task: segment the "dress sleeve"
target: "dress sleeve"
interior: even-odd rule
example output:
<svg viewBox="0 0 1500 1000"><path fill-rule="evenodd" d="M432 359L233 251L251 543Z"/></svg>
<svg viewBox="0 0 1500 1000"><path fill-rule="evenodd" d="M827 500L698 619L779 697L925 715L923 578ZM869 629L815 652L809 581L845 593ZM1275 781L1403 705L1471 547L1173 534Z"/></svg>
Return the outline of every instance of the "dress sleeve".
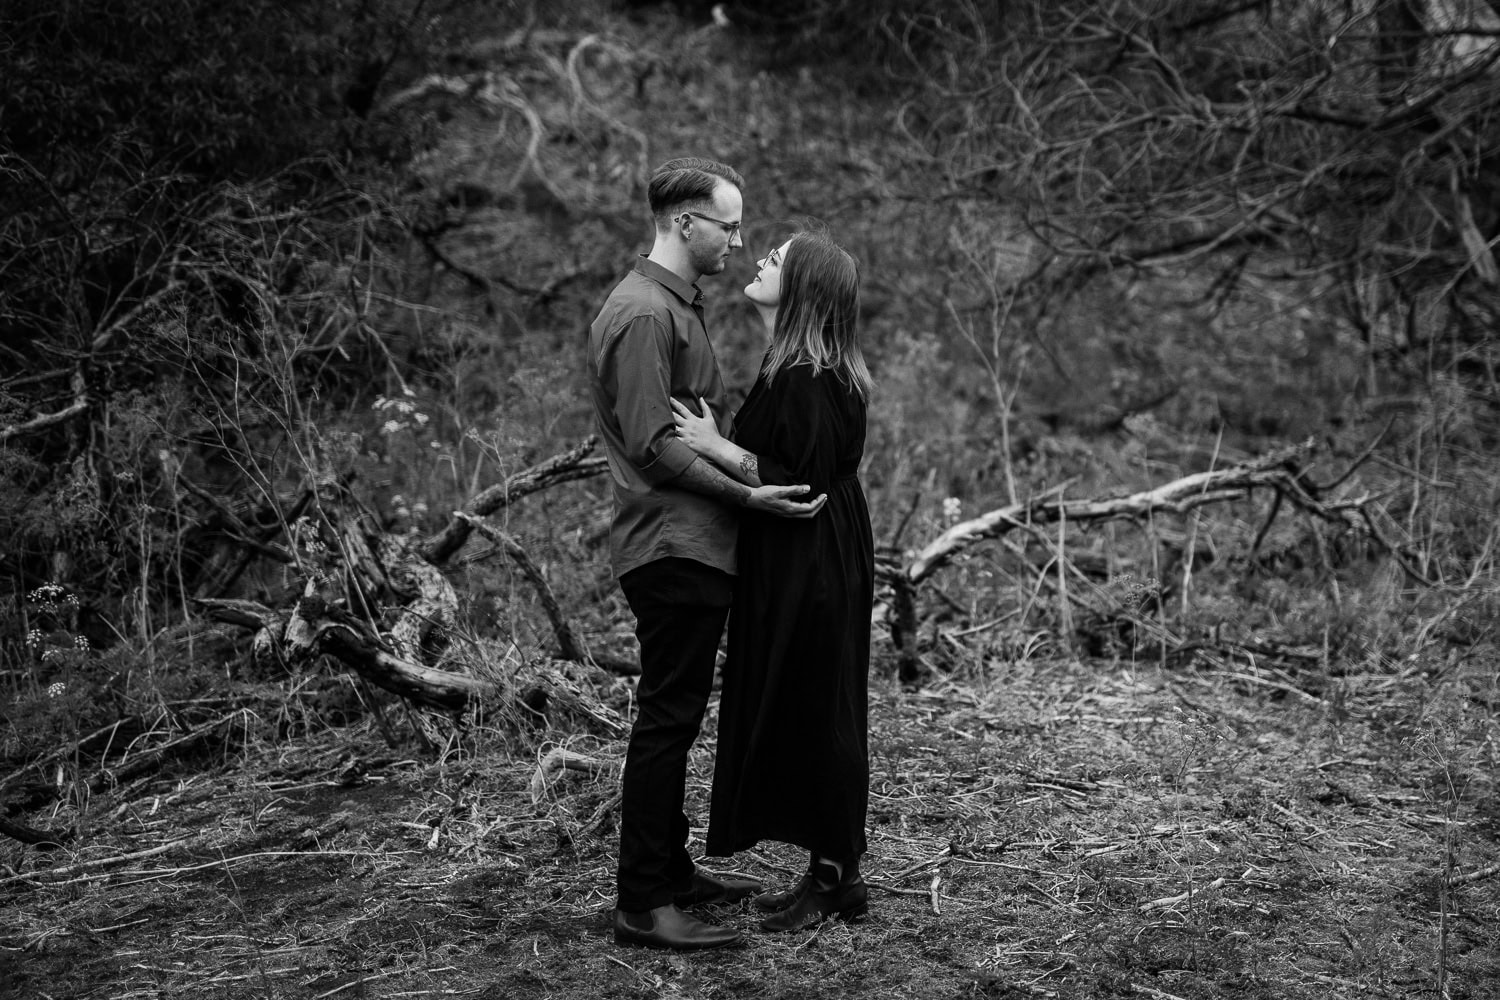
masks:
<svg viewBox="0 0 1500 1000"><path fill-rule="evenodd" d="M835 376L827 372L816 374L810 365L796 365L780 370L771 382L766 402L769 409L769 448L758 456L761 481L780 485L807 484L814 495L828 492L833 482L840 439L840 422L831 394L840 390Z"/></svg>
<svg viewBox="0 0 1500 1000"><path fill-rule="evenodd" d="M598 361L600 382L611 400L625 446L626 456L649 482L661 483L679 476L698 456L676 436L670 401L674 344L670 330L649 316L640 316L626 323L603 345Z"/></svg>

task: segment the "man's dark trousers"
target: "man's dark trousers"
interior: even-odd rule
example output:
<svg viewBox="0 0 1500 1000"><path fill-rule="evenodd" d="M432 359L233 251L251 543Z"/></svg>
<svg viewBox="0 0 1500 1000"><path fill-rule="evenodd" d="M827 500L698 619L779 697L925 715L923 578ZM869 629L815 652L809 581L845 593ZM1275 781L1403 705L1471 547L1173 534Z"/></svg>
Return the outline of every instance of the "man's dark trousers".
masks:
<svg viewBox="0 0 1500 1000"><path fill-rule="evenodd" d="M688 558L663 558L646 564L621 576L621 587L636 618L642 671L637 688L637 711L623 772L617 907L628 912L641 912L671 903L674 895L689 889L694 864L685 847L690 827L683 810L688 754L700 728L711 689L718 646L731 605L733 576Z"/></svg>

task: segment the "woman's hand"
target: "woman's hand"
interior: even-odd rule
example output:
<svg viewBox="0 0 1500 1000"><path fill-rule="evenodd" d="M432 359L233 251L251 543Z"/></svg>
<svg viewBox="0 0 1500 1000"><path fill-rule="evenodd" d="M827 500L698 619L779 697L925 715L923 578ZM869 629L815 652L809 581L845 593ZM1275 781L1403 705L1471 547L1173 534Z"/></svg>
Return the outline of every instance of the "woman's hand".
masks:
<svg viewBox="0 0 1500 1000"><path fill-rule="evenodd" d="M698 401L703 415L699 416L675 398L670 399L678 437L699 455L712 459L725 440L719 432L712 411L706 402L700 397Z"/></svg>

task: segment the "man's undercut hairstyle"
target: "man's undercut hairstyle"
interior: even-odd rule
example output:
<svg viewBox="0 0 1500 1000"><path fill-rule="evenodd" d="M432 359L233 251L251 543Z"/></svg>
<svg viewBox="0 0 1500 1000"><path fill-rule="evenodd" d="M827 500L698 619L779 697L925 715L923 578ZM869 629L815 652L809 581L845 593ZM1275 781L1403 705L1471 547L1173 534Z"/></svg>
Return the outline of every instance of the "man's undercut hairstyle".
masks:
<svg viewBox="0 0 1500 1000"><path fill-rule="evenodd" d="M703 211L710 207L715 190L721 180L726 181L743 191L744 180L738 172L723 163L704 158L686 157L666 161L654 173L648 185L648 203L658 229L665 229L673 216L683 209Z"/></svg>

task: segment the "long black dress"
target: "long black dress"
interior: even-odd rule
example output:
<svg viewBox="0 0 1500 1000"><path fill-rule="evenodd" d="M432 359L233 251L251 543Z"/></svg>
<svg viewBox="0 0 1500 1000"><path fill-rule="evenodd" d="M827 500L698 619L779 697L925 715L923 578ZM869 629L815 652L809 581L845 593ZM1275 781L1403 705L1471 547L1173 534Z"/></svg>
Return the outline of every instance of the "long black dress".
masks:
<svg viewBox="0 0 1500 1000"><path fill-rule="evenodd" d="M832 374L799 364L756 382L735 419L735 443L758 456L763 483L811 485L811 497L826 492L828 501L814 519L796 520L752 513L742 514L738 546L738 574L728 633L707 846L709 855L726 856L767 839L799 845L830 859L853 859L864 853L868 789L867 693L874 572L873 540L866 500L857 473L865 442L866 408L862 398Z"/></svg>

